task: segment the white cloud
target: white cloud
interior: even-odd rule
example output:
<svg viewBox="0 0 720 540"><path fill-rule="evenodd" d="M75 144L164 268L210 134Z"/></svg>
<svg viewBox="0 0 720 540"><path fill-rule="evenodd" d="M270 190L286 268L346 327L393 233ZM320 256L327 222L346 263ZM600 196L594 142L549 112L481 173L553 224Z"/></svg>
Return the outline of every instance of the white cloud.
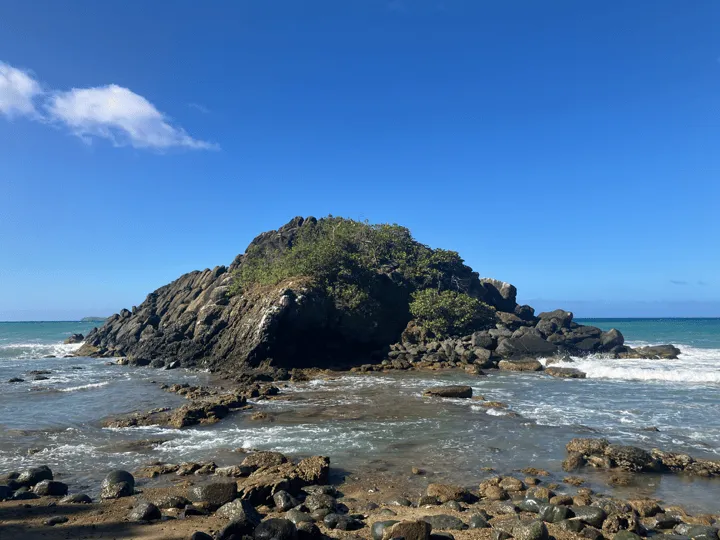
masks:
<svg viewBox="0 0 720 540"><path fill-rule="evenodd" d="M107 138L117 145L130 145L137 148L167 149L173 147L184 147L196 149L213 149L216 145L192 138L181 128L172 126L166 117L151 104L148 100L126 88L114 85L100 87L79 89L56 93L50 97L47 107L50 118L64 123L77 135L86 140L93 136Z"/></svg>
<svg viewBox="0 0 720 540"><path fill-rule="evenodd" d="M44 92L39 83L26 72L0 62L0 113L9 116L27 116L39 121L61 123L86 142L91 142L94 137L109 139L117 146L129 145L133 147L162 150L177 147L196 149L218 149L217 145L193 138L181 128L172 124L168 117L145 98L128 89L114 84L90 88L77 88L67 91Z"/></svg>
<svg viewBox="0 0 720 540"><path fill-rule="evenodd" d="M0 61L0 114L4 114L11 117L18 115L35 115L36 111L33 99L43 92L38 82L26 72L4 63Z"/></svg>

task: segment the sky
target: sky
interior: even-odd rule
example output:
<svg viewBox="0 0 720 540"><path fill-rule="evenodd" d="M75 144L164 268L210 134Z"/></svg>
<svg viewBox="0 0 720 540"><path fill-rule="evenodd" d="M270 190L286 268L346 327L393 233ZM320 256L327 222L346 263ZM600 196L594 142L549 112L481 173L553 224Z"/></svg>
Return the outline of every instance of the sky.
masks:
<svg viewBox="0 0 720 540"><path fill-rule="evenodd" d="M142 302L147 293L189 271L230 263L258 233L279 227L293 217L334 215L406 225L423 244L457 250L478 273L516 284L520 300L541 310L564 306L580 316L720 316L720 31L720 4L716 0L632 2L621 0L589 1L374 0L156 1L3 0L0 4L0 320L58 320L109 314Z"/></svg>

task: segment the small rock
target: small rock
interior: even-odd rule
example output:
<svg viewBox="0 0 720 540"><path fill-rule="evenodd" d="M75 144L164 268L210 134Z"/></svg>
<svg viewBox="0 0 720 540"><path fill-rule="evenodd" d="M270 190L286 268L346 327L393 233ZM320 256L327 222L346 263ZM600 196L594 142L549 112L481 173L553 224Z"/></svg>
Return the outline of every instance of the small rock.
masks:
<svg viewBox="0 0 720 540"><path fill-rule="evenodd" d="M299 501L286 491L282 490L277 492L273 496L273 500L277 509L282 512L287 511L299 505Z"/></svg>
<svg viewBox="0 0 720 540"><path fill-rule="evenodd" d="M68 490L68 485L61 482L50 480L44 480L34 485L33 492L40 496L63 496L67 494Z"/></svg>
<svg viewBox="0 0 720 540"><path fill-rule="evenodd" d="M603 523L607 516L606 512L602 509L594 506L577 506L573 505L570 508L576 518L593 527L601 528Z"/></svg>
<svg viewBox="0 0 720 540"><path fill-rule="evenodd" d="M330 513L323 518L323 524L330 529L334 529L346 531L362 529L364 525L360 520L352 516Z"/></svg>
<svg viewBox="0 0 720 540"><path fill-rule="evenodd" d="M219 507L216 512L216 516L228 519L231 521L244 520L253 524L256 526L260 523L262 518L253 506L248 501L240 499L236 499ZM217 493L215 500L221 500L221 496L226 494ZM230 490L227 491L227 496L229 496ZM234 487L234 483L230 485Z"/></svg>
<svg viewBox="0 0 720 540"><path fill-rule="evenodd" d="M473 529L478 528L487 528L490 526L485 516L478 514L473 514L468 521L469 528Z"/></svg>
<svg viewBox="0 0 720 540"><path fill-rule="evenodd" d="M45 521L45 525L50 526L56 526L54 525L65 523L69 521L68 517L64 516L53 516Z"/></svg>
<svg viewBox="0 0 720 540"><path fill-rule="evenodd" d="M152 521L161 519L162 515L160 509L154 504L147 502L141 502L133 509L129 515L129 519L132 521Z"/></svg>
<svg viewBox="0 0 720 540"><path fill-rule="evenodd" d="M387 520L385 521L379 521L372 524L371 529L371 536L373 540L383 540L384 532L385 530L399 522L396 520Z"/></svg>
<svg viewBox="0 0 720 540"><path fill-rule="evenodd" d="M312 523L313 519L309 513L303 512L296 509L291 509L285 513L285 518L293 522L297 526L302 522L308 522Z"/></svg>
<svg viewBox="0 0 720 540"><path fill-rule="evenodd" d="M388 530L386 528L383 538L385 540L400 538L404 538L404 540L429 540L431 529L430 524L421 520L419 521L403 521L394 525Z"/></svg>
<svg viewBox="0 0 720 540"><path fill-rule="evenodd" d="M190 491L190 499L194 502L207 502L211 507L218 508L234 500L237 493L237 487L235 483L223 482L215 482L193 487ZM230 517L229 515L224 517Z"/></svg>
<svg viewBox="0 0 720 540"><path fill-rule="evenodd" d="M558 527L565 531L574 533L578 533L584 529L585 525L582 521L577 518L569 518L571 519L566 519L557 523Z"/></svg>
<svg viewBox="0 0 720 540"><path fill-rule="evenodd" d="M529 524L519 524L514 526L513 529L512 536L517 540L548 540L548 529L542 521L535 521Z"/></svg>

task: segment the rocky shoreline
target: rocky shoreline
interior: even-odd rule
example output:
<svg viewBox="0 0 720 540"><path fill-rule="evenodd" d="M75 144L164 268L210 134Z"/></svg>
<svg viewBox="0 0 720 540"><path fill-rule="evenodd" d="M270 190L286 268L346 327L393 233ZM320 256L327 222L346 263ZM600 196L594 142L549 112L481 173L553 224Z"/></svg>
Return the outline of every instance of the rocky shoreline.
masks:
<svg viewBox="0 0 720 540"><path fill-rule="evenodd" d="M665 540L719 540L720 515L690 515L681 508L648 498L616 499L582 486L582 478L566 476L560 484L547 481L547 472L529 467L516 474L480 477L470 486L444 484L430 472L408 467L408 474L428 479L422 492L403 489L402 477L379 487L373 478L349 478L339 485L329 485L330 463L328 457L318 456L295 460L277 452L250 452L233 465L219 468L213 462L172 464L158 462L135 472L110 471L102 482L99 500L95 501L54 478L53 471L44 466L8 474L0 482L0 533L9 538L99 538L108 535L119 538L171 538L228 540L245 538L291 540L371 538L377 540L400 538L415 540L445 539L540 540L600 539L635 540L644 537ZM642 450L611 446L607 441L585 439L568 442L569 457L578 453L593 457L599 452L618 468L635 470L633 458ZM154 485L158 478L171 478L169 487Z"/></svg>

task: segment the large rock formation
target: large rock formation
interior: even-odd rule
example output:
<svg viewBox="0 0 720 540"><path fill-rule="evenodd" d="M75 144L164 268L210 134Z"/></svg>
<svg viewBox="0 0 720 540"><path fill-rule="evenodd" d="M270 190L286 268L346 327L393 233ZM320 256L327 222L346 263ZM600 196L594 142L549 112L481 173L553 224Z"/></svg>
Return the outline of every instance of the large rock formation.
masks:
<svg viewBox="0 0 720 540"><path fill-rule="evenodd" d="M252 368L346 367L384 359L391 343L425 339L415 336L408 308L410 295L419 285L392 267L375 269L370 288L377 305L372 316L339 305L328 293L327 285L323 287L310 277L288 278L275 285L259 286L231 295L232 282L248 256L239 254L230 266L191 272L150 294L141 305L111 316L103 326L90 332L77 355L130 358L130 363L144 365L162 360L164 365L200 366L216 371L238 372ZM492 279L482 279L459 259L440 267L433 275L433 283L424 282L422 286L459 290L497 309L496 327L477 336L476 356L481 358L493 355L505 357L549 355L559 351L627 353L621 334L615 330L603 333L600 329L578 325L571 314L560 310L535 316L532 307L517 305L515 286ZM261 234L249 246L247 252L282 253L291 248L302 228L316 226L318 220L298 217L279 229Z"/></svg>

